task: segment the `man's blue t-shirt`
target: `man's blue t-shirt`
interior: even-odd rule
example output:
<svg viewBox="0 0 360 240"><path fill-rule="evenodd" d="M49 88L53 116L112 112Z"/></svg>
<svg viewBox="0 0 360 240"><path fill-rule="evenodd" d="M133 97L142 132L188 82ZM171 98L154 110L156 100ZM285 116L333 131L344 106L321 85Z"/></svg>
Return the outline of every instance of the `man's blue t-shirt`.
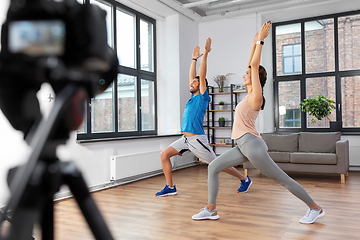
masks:
<svg viewBox="0 0 360 240"><path fill-rule="evenodd" d="M183 132L187 132L201 135L205 134L203 126L203 123L206 110L211 99L208 94L208 90L206 88L206 90L202 96L201 91L197 96L191 95L191 99L186 104L183 116L182 123L181 131Z"/></svg>

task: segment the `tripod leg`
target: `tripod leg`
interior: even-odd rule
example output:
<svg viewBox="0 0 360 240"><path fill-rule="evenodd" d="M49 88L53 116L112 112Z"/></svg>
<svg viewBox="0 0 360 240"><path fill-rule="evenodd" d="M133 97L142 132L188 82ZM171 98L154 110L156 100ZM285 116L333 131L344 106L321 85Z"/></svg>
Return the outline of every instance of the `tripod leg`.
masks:
<svg viewBox="0 0 360 240"><path fill-rule="evenodd" d="M45 202L42 209L41 226L42 230L42 239L54 239L54 213L53 198L48 197L45 201Z"/></svg>
<svg viewBox="0 0 360 240"><path fill-rule="evenodd" d="M64 183L68 185L76 200L90 228L96 240L114 240L104 220L101 215L99 210L96 205L88 190L87 186L84 180L80 171L76 168L75 164L71 162L66 162L62 168L62 171L64 179Z"/></svg>
<svg viewBox="0 0 360 240"><path fill-rule="evenodd" d="M10 229L10 233L8 239L9 240L29 239L33 239L35 238L31 237L33 230L33 224L36 220L36 210L32 209L22 209L18 208L19 212L14 212L13 217L11 220L11 224L13 225Z"/></svg>
<svg viewBox="0 0 360 240"><path fill-rule="evenodd" d="M5 220L8 221L11 225L12 221L6 214L7 213L3 213L1 210L0 213L0 214L4 215L4 222ZM31 240L35 240L35 238L31 236L30 239ZM1 237L1 233L0 235Z"/></svg>

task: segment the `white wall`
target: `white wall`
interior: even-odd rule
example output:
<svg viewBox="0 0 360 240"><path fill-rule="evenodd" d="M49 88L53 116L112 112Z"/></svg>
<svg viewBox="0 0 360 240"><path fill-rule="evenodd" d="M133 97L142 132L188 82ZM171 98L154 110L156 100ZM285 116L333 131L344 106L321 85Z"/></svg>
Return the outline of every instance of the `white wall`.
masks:
<svg viewBox="0 0 360 240"><path fill-rule="evenodd" d="M158 108L159 134L163 135L175 133L180 133L180 129L183 112L186 104L190 97L189 88L189 69L191 62L193 48L197 45L198 39L198 24L190 19L181 15L177 14L166 18L166 20L158 23L158 78Z"/></svg>
<svg viewBox="0 0 360 240"><path fill-rule="evenodd" d="M189 71L192 60L192 55L194 47L198 45L198 24L192 20L182 15L179 15L179 49L180 53L179 60L180 65L179 67L180 79L180 83L179 85L181 90L180 93L180 117L182 121L182 119L185 106L190 97L189 84ZM197 65L197 74L200 66L201 65Z"/></svg>
<svg viewBox="0 0 360 240"><path fill-rule="evenodd" d="M158 54L158 82L157 80L158 88L158 120L159 134L169 134L175 132L180 133L180 107L180 71L179 64L180 66L179 39L179 15L175 15L166 18L166 20L157 24L157 31L160 36L158 39L158 45L157 50Z"/></svg>
<svg viewBox="0 0 360 240"><path fill-rule="evenodd" d="M246 70L248 60L250 51L250 45L257 28L256 23L256 15L250 15L242 18L225 19L216 21L200 23L199 26L199 45L202 52L206 38L210 37L212 40L212 49L208 57L208 69L207 76L209 81L209 85L216 86L216 84L211 78L220 74L234 73L236 75L230 76L228 85L231 83L236 83L238 84L243 82L243 76Z"/></svg>

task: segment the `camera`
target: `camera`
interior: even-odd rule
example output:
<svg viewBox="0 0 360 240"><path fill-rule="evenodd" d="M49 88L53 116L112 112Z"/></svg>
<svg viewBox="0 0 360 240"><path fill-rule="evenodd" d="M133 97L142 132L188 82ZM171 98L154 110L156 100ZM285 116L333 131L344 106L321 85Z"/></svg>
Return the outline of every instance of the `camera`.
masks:
<svg viewBox="0 0 360 240"><path fill-rule="evenodd" d="M11 0L6 20L2 26L0 61L0 108L14 128L23 132L26 141L32 149L31 153L26 164L15 168L9 172L9 184L11 191L11 196L3 213L0 212L0 239L2 239L1 224L6 219L12 223L6 239L11 240L30 239L35 221L40 223L42 230L42 239L53 239L54 234L53 213L53 196L63 184L68 185L96 239L114 240L108 228L88 190L81 173L72 162L60 162L56 154L56 149L59 144L64 144L69 137L69 132L78 128L84 119L85 101L108 88L117 75L118 60L114 50L108 46L107 41L106 20L106 12L97 6L88 3L80 4L75 0ZM50 83L56 95L55 102L48 117L43 119L36 94L44 82ZM6 214L10 214L11 218L7 218Z"/></svg>
<svg viewBox="0 0 360 240"><path fill-rule="evenodd" d="M0 61L0 108L15 129L23 131L25 135L40 116L39 104L36 98L36 93L44 82L50 83L56 94L70 83L75 84L83 88L90 98L106 90L117 75L118 60L115 51L107 45L106 12L96 5L86 4L80 4L75 0L11 0L6 20L2 27ZM71 127L71 130L76 130L78 123Z"/></svg>

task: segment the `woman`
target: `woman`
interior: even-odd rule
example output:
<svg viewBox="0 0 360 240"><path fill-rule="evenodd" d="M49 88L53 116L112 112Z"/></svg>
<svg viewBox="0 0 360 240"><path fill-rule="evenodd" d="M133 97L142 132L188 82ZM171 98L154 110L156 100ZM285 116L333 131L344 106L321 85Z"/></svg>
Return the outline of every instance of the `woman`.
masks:
<svg viewBox="0 0 360 240"><path fill-rule="evenodd" d="M265 101L263 94L263 88L265 84L267 75L265 68L260 65L261 52L264 39L268 36L271 23L267 21L255 36L253 41L247 70L244 76L244 84L247 86L248 94L236 107L232 135L232 139L236 140L237 146L224 153L211 162L208 167L208 205L199 212L191 217L195 220L203 220L208 219L215 220L219 218L217 213L216 202L219 186L219 172L227 168L241 164L248 160L259 170L267 176L287 188L293 194L310 207L304 217L300 219L300 223L313 223L316 219L325 215L325 213L320 206L315 203L302 186L292 179L276 165L267 152L267 146L255 128L255 121L260 110L264 109Z"/></svg>

